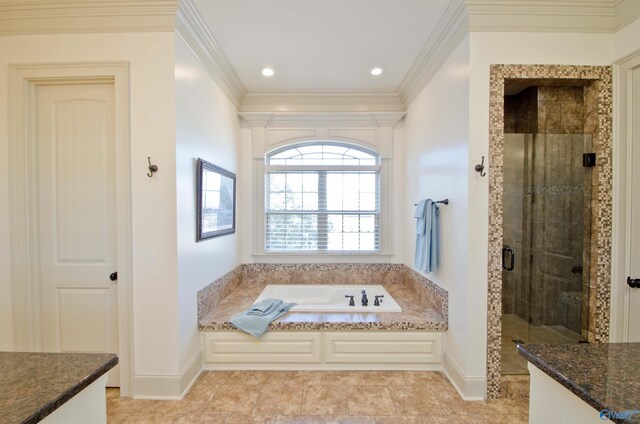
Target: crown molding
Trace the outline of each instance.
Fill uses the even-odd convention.
[[[447,7],[439,21],[399,86],[398,93],[405,106],[409,105],[435,75],[456,48],[468,33],[468,19],[466,6],[464,0],[452,0]]]
[[[247,91],[236,71],[222,49],[213,36],[191,0],[179,0],[175,30],[184,40],[209,74],[225,93],[237,108],[240,104]]]
[[[407,107],[434,76],[469,32],[558,32],[589,33],[612,33],[640,18],[640,0],[453,0],[448,6],[440,20],[398,88],[398,94]]]
[[[355,92],[351,93],[347,92],[326,93],[312,92],[286,93],[247,93],[239,109],[244,112],[375,112],[404,111],[404,104],[396,92]]]
[[[389,127],[393,128],[404,116],[406,112],[349,112],[340,111],[336,112],[239,112],[239,114],[251,127],[258,128],[315,128],[319,127],[344,128],[376,128]]]
[[[467,9],[469,16],[469,31],[474,32],[554,32],[609,33],[614,31],[615,9],[615,0],[557,0],[553,1],[527,0],[466,0]]]
[[[174,30],[176,12],[179,0],[81,0],[77,1],[69,0],[0,0],[0,36],[10,35],[66,33],[132,32],[170,32]]]
[[[640,0],[616,0],[614,8],[615,12],[614,25],[615,32],[626,26],[630,24],[640,18]]]

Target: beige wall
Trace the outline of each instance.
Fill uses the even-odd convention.
[[[130,65],[130,113],[132,220],[134,339],[135,374],[175,374],[179,368],[177,351],[178,339],[178,306],[175,300],[177,274],[176,241],[175,114],[173,60],[173,33],[138,33],[133,34],[34,35],[0,37],[0,87],[0,125],[0,249],[3,258],[0,264],[0,296],[2,300],[0,332],[0,345],[4,348],[12,348],[12,336],[10,320],[4,320],[12,314],[11,304],[7,304],[10,283],[9,266],[11,258],[9,248],[8,176],[7,91],[7,73],[9,64],[102,61],[128,61]],[[147,155],[160,167],[153,179],[146,176]]]
[[[561,64],[610,65],[613,55],[613,34],[502,33],[471,33],[409,108],[405,122],[407,198],[428,197],[449,197],[452,201],[448,207],[443,207],[441,217],[441,231],[442,247],[440,270],[429,277],[449,291],[450,328],[447,334],[446,360],[460,390],[468,397],[484,397],[486,372],[487,303],[488,179],[480,177],[473,169],[483,156],[488,157],[489,79],[490,64]],[[406,251],[406,263],[410,264],[415,244],[412,240],[411,211],[407,210],[405,217]]]
[[[468,177],[470,166],[468,153],[469,135],[469,40],[468,36],[460,45],[408,109],[404,124],[405,152],[404,160],[406,201],[403,216],[399,218],[405,237],[404,248],[405,264],[412,267],[414,256],[416,235],[413,203],[423,198],[438,200],[448,198],[451,204],[441,206],[439,215],[440,249],[440,265],[434,273],[428,274],[428,278],[449,291],[449,329],[446,334],[446,355],[467,375],[468,303],[468,287],[476,282],[467,278],[467,265],[469,252],[467,216],[470,212],[468,205]],[[478,210],[473,215],[482,215]]]
[[[238,174],[239,124],[236,108],[212,80],[181,37],[176,34],[175,49],[176,126],[176,175],[178,263],[179,341],[180,368],[184,368],[192,358],[200,352],[200,341],[197,326],[197,310],[196,295],[198,291],[234,268],[239,264],[239,233],[244,229],[238,225],[236,233],[196,243],[196,162],[199,157]],[[243,205],[237,204],[239,210]]]
[[[239,125],[235,107],[209,77],[181,38],[171,33],[150,34],[94,34],[0,37],[0,79],[2,86],[7,86],[7,66],[12,63],[73,62],[85,61],[129,61],[131,92],[130,108],[131,122],[133,265],[133,335],[135,375],[143,380],[179,376],[189,362],[200,350],[196,318],[196,292],[237,265],[239,248],[236,234],[195,244],[195,161],[200,156],[236,173]],[[0,246],[3,253],[0,262],[0,349],[11,350],[13,346],[9,240],[8,181],[7,99],[4,89],[0,94],[0,159],[5,162],[0,167]],[[150,156],[160,169],[152,178],[146,177],[146,156]]]
[[[489,71],[491,64],[556,64],[579,65],[610,65],[613,53],[613,34],[519,33],[471,33],[471,43],[470,104],[469,132],[470,136],[469,155],[470,165],[479,162],[481,156],[487,156],[489,144]],[[471,377],[484,376],[486,371],[487,297],[488,196],[488,178],[479,179],[475,172],[469,172],[469,211],[483,211],[468,214],[467,219],[469,227],[469,254],[467,279],[472,282],[467,293],[468,329],[467,371]]]

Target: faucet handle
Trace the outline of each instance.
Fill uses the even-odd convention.
[[[345,295],[345,298],[350,298],[349,305],[350,306],[355,306],[354,297],[354,295]]]
[[[381,301],[382,302],[381,298],[384,298],[384,295],[376,295],[375,298],[374,302],[374,306],[380,306]]]

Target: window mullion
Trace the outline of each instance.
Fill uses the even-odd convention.
[[[327,173],[321,170],[318,174],[318,211],[320,212],[317,216],[317,244],[318,250],[327,250],[328,246],[328,217],[326,213],[327,209]]]

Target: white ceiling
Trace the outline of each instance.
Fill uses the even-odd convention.
[[[195,5],[218,43],[230,61],[249,92],[395,92],[446,8],[448,0],[194,0]],[[275,68],[275,77],[267,78],[260,75],[260,69],[266,66]],[[372,77],[369,72],[373,66],[381,66],[385,70],[381,77]]]

